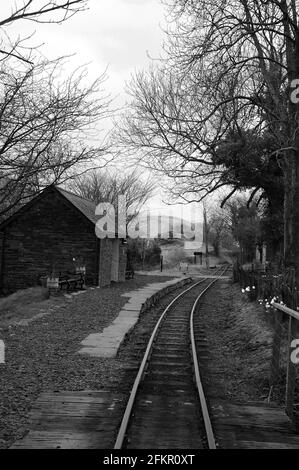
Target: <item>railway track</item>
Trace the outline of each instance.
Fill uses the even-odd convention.
[[[198,352],[206,347],[204,333],[194,322],[195,315],[200,299],[221,276],[225,273],[226,269],[221,268],[215,273],[216,279],[204,279],[194,283],[178,295],[165,309],[157,322],[148,344],[134,383],[122,420],[115,443],[114,449],[126,448],[130,449],[182,449],[186,448],[199,449],[207,448],[215,449],[216,445],[200,375],[198,356]]]

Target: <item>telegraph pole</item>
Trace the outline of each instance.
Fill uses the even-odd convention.
[[[207,218],[207,214],[205,206],[204,207],[204,233],[205,237],[206,253],[205,255],[206,259],[206,268],[209,269],[209,257],[208,240],[208,229]]]

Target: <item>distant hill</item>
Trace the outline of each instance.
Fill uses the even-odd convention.
[[[193,224],[189,221],[182,219],[178,217],[174,217],[162,215],[160,224],[162,224],[159,231],[159,216],[157,215],[151,215],[149,222],[146,213],[142,213],[138,219],[140,236],[147,238],[158,238],[159,232],[162,239],[176,238],[180,239],[183,238],[191,240],[194,236],[196,229],[197,236],[197,240],[202,240],[203,228],[202,223]],[[183,223],[183,228],[184,238],[182,235],[182,225]]]
[[[194,254],[194,252],[198,252],[205,253],[206,251],[206,243],[205,243],[202,241],[199,242],[195,241],[185,241],[184,246],[184,248],[186,252]],[[208,244],[208,251],[210,252],[214,251],[214,247],[210,244]]]

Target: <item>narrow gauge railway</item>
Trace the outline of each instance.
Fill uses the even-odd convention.
[[[198,327],[198,321],[194,326],[194,318],[200,299],[227,270],[222,267],[216,271],[214,279],[206,278],[194,283],[172,300],[159,318],[148,344],[140,367],[138,372],[121,422],[114,448],[141,449],[202,449],[206,448],[215,449],[216,445],[200,375],[198,359],[198,351],[205,346],[204,333]]]

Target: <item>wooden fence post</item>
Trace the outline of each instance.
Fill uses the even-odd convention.
[[[276,309],[275,314],[275,329],[272,348],[272,354],[270,372],[270,387],[276,384],[279,378],[280,357],[281,347],[281,342],[283,329],[282,320],[282,313]]]

